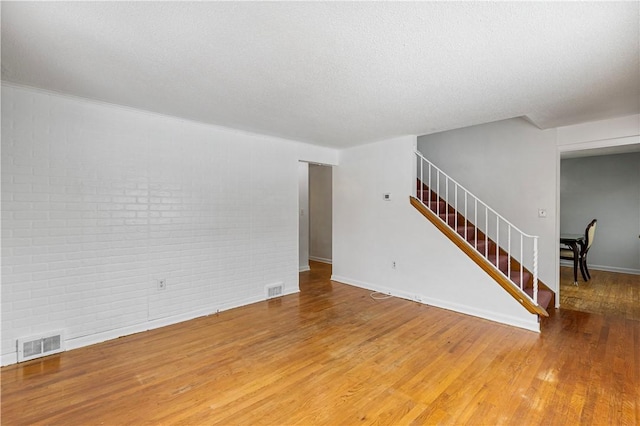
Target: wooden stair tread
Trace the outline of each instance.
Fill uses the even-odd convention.
[[[554,295],[552,291],[540,288],[538,290],[538,304],[546,310],[549,306],[552,299]],[[528,288],[524,290],[526,294],[533,298],[533,288]]]

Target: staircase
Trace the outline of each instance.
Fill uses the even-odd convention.
[[[415,152],[418,161],[416,195],[410,198],[411,204],[437,227],[499,284],[531,313],[544,317],[548,316],[547,309],[556,295],[537,278],[537,237],[524,233],[423,157],[421,153]]]

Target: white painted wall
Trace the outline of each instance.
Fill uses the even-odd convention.
[[[298,169],[299,194],[298,199],[299,250],[299,271],[305,271],[309,270],[309,236],[310,232],[309,221],[309,164],[305,162],[299,162]]]
[[[557,180],[556,159],[556,129],[542,131],[525,120],[517,118],[418,137],[418,149],[431,161],[515,225],[526,233],[539,236],[539,275],[541,280],[552,289],[558,289],[557,265],[558,261],[558,245],[556,235],[556,184]],[[538,218],[539,207],[547,210],[547,218]]]
[[[302,159],[336,165],[339,154],[334,150],[221,128],[120,107],[18,87],[2,85],[2,364],[15,362],[16,338],[58,329],[65,330],[69,349],[265,299],[264,285],[283,281],[286,293],[298,292],[298,160]],[[167,290],[157,290],[157,279],[167,279]]]
[[[310,215],[309,219],[310,231],[310,250],[309,254],[311,259],[327,263],[331,263],[332,259],[332,167],[310,164],[309,167],[309,209]]]
[[[561,196],[560,233],[583,234],[588,223],[593,219],[598,219],[594,243],[588,254],[589,269],[601,269],[620,272],[640,274],[640,180],[640,152],[602,156],[594,156],[561,160]]]
[[[405,136],[340,151],[340,166],[333,169],[334,216],[333,241],[333,279],[338,281],[411,299],[418,298],[425,303],[533,330],[539,330],[536,316],[530,314],[414,208],[409,204],[409,197],[415,187],[415,159],[416,137]],[[383,201],[383,193],[391,193],[391,201]],[[396,268],[391,267],[395,260]]]

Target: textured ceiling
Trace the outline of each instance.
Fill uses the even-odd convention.
[[[50,2],[2,2],[2,80],[214,124],[323,145],[345,147],[405,134],[423,134],[524,115],[541,129],[631,114],[640,113],[640,3],[476,2],[465,3],[355,2],[255,2]]]

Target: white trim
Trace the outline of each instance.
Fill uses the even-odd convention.
[[[3,354],[0,363],[1,361],[1,366],[5,366],[18,363],[17,362],[17,350],[13,353]]]
[[[618,146],[631,145],[640,143],[640,135],[635,135],[629,136],[611,138],[582,142],[575,142],[568,144],[557,145],[559,153],[567,152],[601,148],[606,148]]]
[[[597,270],[609,272],[629,274],[636,275],[640,275],[640,270],[631,268],[618,267],[612,266],[596,265],[588,264],[588,268],[591,270]],[[566,260],[560,260],[559,265],[573,268],[573,262]]]
[[[65,344],[66,350],[72,350],[133,334],[163,327],[187,321],[204,316],[214,315],[220,312],[260,302],[267,301],[262,295],[224,304],[216,308],[207,308],[194,311],[184,314],[147,321],[143,323],[84,336],[80,336],[66,339]],[[3,354],[1,360],[1,365],[4,366],[17,363],[17,351],[12,353]],[[284,291],[283,296],[299,293],[299,289]]]
[[[321,257],[309,256],[309,260],[311,260],[319,262],[328,264],[332,264],[332,259],[322,258]]]
[[[540,325],[536,315],[531,314],[532,321],[528,322],[521,319],[506,315],[497,314],[491,311],[487,311],[473,307],[432,298],[421,295],[414,295],[404,292],[400,292],[394,289],[384,287],[340,276],[332,275],[330,280],[361,288],[378,292],[444,309],[504,324],[540,333]]]
[[[556,207],[555,214],[555,221],[554,230],[555,234],[554,241],[559,241],[560,235],[561,196],[560,189],[561,161],[561,154],[559,149],[556,150],[556,168],[555,182],[556,186],[555,203]],[[560,309],[560,268],[559,264],[554,262],[554,281],[552,286],[550,285],[551,289],[555,291],[555,308]],[[560,244],[554,244],[554,258],[559,260]],[[558,131],[556,127],[555,134],[557,148],[558,146]]]
[[[303,272],[310,271],[310,266],[308,265],[302,265],[304,266],[299,266],[299,272]]]

